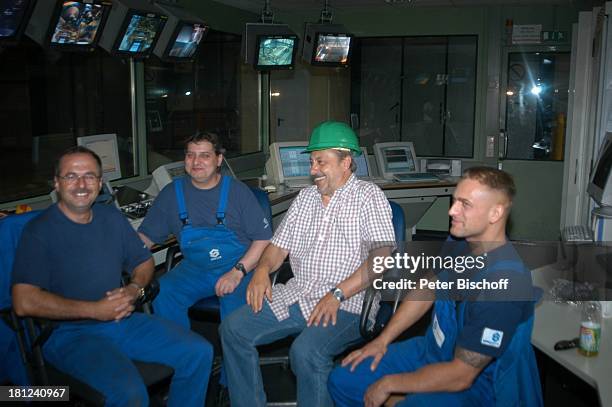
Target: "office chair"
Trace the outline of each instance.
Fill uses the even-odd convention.
[[[20,357],[19,362],[9,367],[9,371],[14,370],[18,375],[14,384],[47,385],[66,385],[70,387],[70,392],[88,404],[99,406],[105,405],[105,396],[76,378],[59,371],[45,361],[42,349],[45,342],[53,332],[54,324],[50,321],[33,317],[18,318],[11,308],[12,304],[10,295],[11,283],[11,275],[16,248],[24,226],[32,219],[39,215],[40,211],[34,211],[21,215],[12,215],[0,220],[0,277],[1,289],[0,307],[3,311],[4,329],[10,326],[10,335],[0,335],[3,341],[7,339],[11,341],[11,346],[18,348]],[[169,379],[174,373],[172,368],[156,363],[133,361],[139,371],[147,388],[151,388]],[[147,292],[149,296],[154,292],[149,288]]]

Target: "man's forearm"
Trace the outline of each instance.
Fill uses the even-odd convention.
[[[95,303],[89,301],[71,300],[43,290],[38,287],[27,284],[17,284],[12,287],[13,305],[15,312],[18,316],[29,316],[63,320],[88,319],[95,319]]]
[[[244,265],[246,270],[249,271],[253,269],[257,266],[260,259],[264,251],[269,244],[269,240],[257,240],[252,242],[247,251],[244,255],[239,261]]]
[[[154,272],[154,262],[152,258],[150,258],[139,265],[132,271],[130,279],[130,283],[134,283],[140,287],[146,287],[150,282],[153,276]]]
[[[288,253],[288,252],[273,244],[269,244],[265,249],[260,259],[256,270],[257,272],[264,271],[269,274],[277,270],[282,264]]]
[[[397,337],[416,322],[421,319],[424,314],[429,310],[433,303],[433,301],[416,300],[409,300],[405,299],[401,304],[381,333],[376,339],[386,346],[393,342]]]

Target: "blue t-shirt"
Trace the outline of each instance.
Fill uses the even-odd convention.
[[[495,296],[489,295],[485,298],[480,298],[474,301],[464,301],[464,323],[458,335],[456,345],[465,349],[496,358],[500,357],[510,343],[519,325],[531,317],[534,311],[534,302],[524,300],[533,296],[533,292],[531,291],[523,296],[522,300],[508,301],[495,301]],[[524,266],[519,256],[510,243],[506,244],[488,253],[486,263],[489,270],[495,268],[494,272],[486,273],[486,278],[492,281],[497,280],[501,276],[510,278],[511,282],[527,291],[526,280],[529,280],[529,287],[531,287],[531,274]],[[516,261],[523,269],[505,270],[495,266],[502,261]],[[501,338],[500,343],[489,340],[496,335]],[[517,295],[513,298],[522,298]]]
[[[24,283],[40,287],[50,292],[69,299],[89,301],[95,301],[104,297],[106,292],[120,286],[122,271],[132,272],[134,268],[150,258],[151,254],[146,248],[125,217],[114,206],[98,204],[93,206],[93,217],[91,223],[81,224],[70,221],[55,203],[26,225],[17,248],[12,277],[12,284]]]
[[[271,226],[253,193],[248,186],[235,179],[231,179],[225,215],[225,225],[235,233],[240,243],[247,247],[255,240],[268,240],[272,237]],[[182,225],[179,216],[175,190],[173,183],[170,183],[160,192],[138,230],[154,242],[160,243],[166,240],[169,235],[179,236]],[[188,177],[182,179],[187,212],[192,225],[196,227],[211,227],[217,225],[216,214],[220,196],[221,182],[211,189],[199,189],[194,186]]]

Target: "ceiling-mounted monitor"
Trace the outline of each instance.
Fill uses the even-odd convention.
[[[153,52],[157,56],[163,60],[177,61],[186,60],[193,60],[197,54],[200,44],[208,32],[209,27],[204,21],[188,13],[179,7],[155,3],[168,17],[167,21],[156,45]]]
[[[259,35],[256,41],[256,49],[254,67],[259,70],[292,69],[294,65],[298,39],[296,35]]]
[[[0,0],[0,44],[5,45],[15,43],[18,41],[25,30],[34,4],[34,0]]]
[[[64,51],[93,51],[96,47],[111,7],[110,1],[92,0],[82,0],[78,1],[68,0],[50,0],[46,1],[37,1],[25,33],[42,46]]]
[[[144,0],[115,0],[100,42],[100,46],[111,54],[137,58],[147,58],[153,50],[168,18],[159,8]]]
[[[309,63],[316,66],[343,67],[349,66],[351,53],[353,42],[353,36],[342,25],[336,24],[322,24],[306,23],[305,28],[302,58]]]
[[[257,69],[263,70],[284,69],[292,69],[295,62],[295,57],[299,43],[298,36],[290,29],[288,25],[280,24],[246,23],[242,39],[242,55],[244,63],[252,65]]]

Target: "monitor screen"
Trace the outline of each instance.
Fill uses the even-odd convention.
[[[190,59],[194,56],[202,39],[204,38],[208,28],[206,25],[197,23],[183,23],[179,30],[175,40],[170,49],[168,55],[169,57]]]
[[[16,37],[20,30],[20,27],[24,24],[23,20],[30,2],[29,0],[0,0],[0,39],[7,39]]]
[[[81,1],[63,1],[61,7],[57,20],[54,24],[53,33],[50,40],[51,45],[93,45],[101,24],[104,14],[104,6],[100,4],[86,4]]]
[[[131,16],[126,29],[122,36],[118,51],[123,53],[132,54],[143,54],[148,52],[154,44],[155,39],[163,27],[165,21],[162,16],[152,13],[134,13]]]
[[[297,36],[285,35],[280,36],[259,36],[257,42],[257,48],[255,58],[255,67],[262,70],[271,69],[289,69],[293,67],[297,46]]]
[[[416,166],[411,152],[408,148],[402,147],[390,147],[384,149],[383,152],[386,164],[385,166],[386,172],[399,173],[416,172]]]
[[[279,155],[284,178],[297,177],[310,177],[310,158],[309,154],[302,154],[306,147],[307,146],[279,146]]]
[[[367,154],[362,148],[362,154],[358,156],[353,156],[353,160],[355,161],[357,167],[355,173],[356,177],[369,177],[370,175],[369,166],[367,160]]]
[[[316,47],[312,62],[313,64],[326,65],[347,65],[349,60],[349,56],[351,41],[351,36],[346,34],[330,34],[318,33],[316,40]]]

